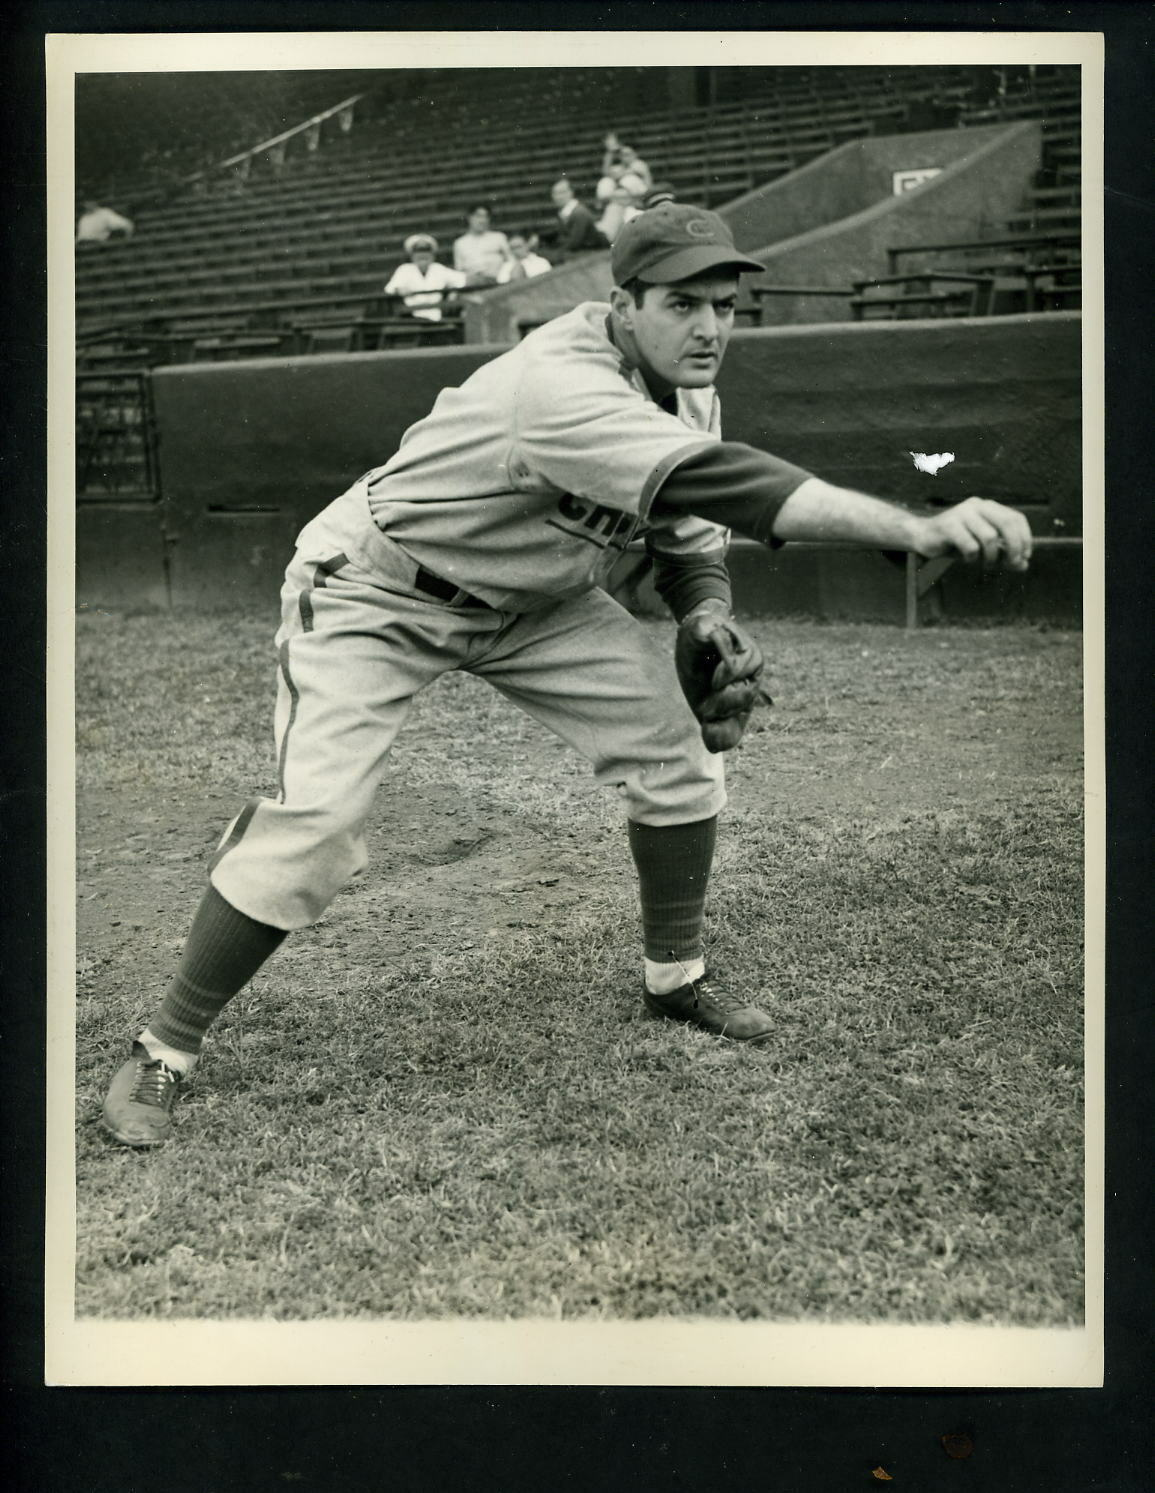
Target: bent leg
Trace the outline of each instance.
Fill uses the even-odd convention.
[[[697,721],[684,699],[670,658],[659,651],[637,621],[602,591],[521,619],[474,669],[592,761],[598,781],[616,788],[627,804],[631,850],[639,879],[647,974],[652,985],[671,989],[702,972],[704,906],[716,834],[716,817],[725,802],[722,758],[705,750]]]
[[[336,571],[297,562],[290,569],[283,594],[284,619],[277,638],[280,664],[276,716],[279,792],[277,800],[254,799],[227,830],[211,867],[211,884],[232,906],[261,923],[288,931],[316,922],[336,893],[367,864],[363,829],[391,747],[415,694],[462,659],[472,631],[468,618],[375,585],[347,562]]]
[[[684,824],[716,816],[726,803],[723,758],[706,750],[697,721],[681,693],[671,657],[661,651],[634,618],[603,591],[594,591],[546,610],[525,615],[501,632],[483,657],[469,665],[470,672],[485,678],[588,759],[600,784],[614,787],[625,801],[630,820],[653,826]]]

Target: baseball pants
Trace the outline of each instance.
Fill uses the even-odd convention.
[[[232,906],[258,922],[289,931],[315,923],[335,895],[367,865],[364,826],[391,747],[417,693],[449,670],[460,669],[485,679],[589,760],[597,781],[618,791],[631,819],[653,827],[694,822],[718,814],[725,802],[722,758],[706,752],[695,717],[684,702],[670,658],[656,649],[643,628],[606,593],[595,589],[524,614],[438,600],[418,588],[416,562],[373,523],[363,486],[357,485],[303,529],[282,590],[282,623],[277,635],[279,670],[275,723],[279,796],[251,801],[226,831],[210,871],[212,884]]]

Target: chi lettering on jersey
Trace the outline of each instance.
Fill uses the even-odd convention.
[[[598,504],[593,504],[569,494],[563,494],[558,505],[557,516],[546,520],[549,525],[565,533],[586,540],[601,549],[610,546],[624,550],[636,521],[633,515]]]

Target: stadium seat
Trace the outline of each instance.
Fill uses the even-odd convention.
[[[256,165],[244,182],[227,172],[205,177],[191,190],[140,209],[134,238],[77,257],[76,319],[81,332],[154,317],[158,335],[173,335],[173,324],[205,315],[185,352],[198,358],[235,355],[236,333],[283,330],[282,351],[297,347],[293,309],[326,297],[360,297],[366,310],[403,257],[403,240],[417,226],[438,236],[445,259],[471,200],[492,201],[500,227],[526,226],[544,234],[554,226],[549,185],[563,169],[571,173],[581,195],[592,199],[601,136],[591,128],[589,144],[575,143],[574,118],[610,118],[622,138],[632,141],[659,177],[672,179],[684,197],[716,208],[848,139],[905,127],[923,105],[958,111],[960,124],[1038,117],[1046,124],[1045,168],[1035,192],[1006,231],[1052,233],[1078,226],[1078,72],[1069,68],[979,109],[967,109],[968,70],[950,66],[903,69],[871,67],[751,69],[726,84],[741,95],[696,108],[622,106],[613,70],[576,67],[557,77],[546,109],[525,70],[479,77],[468,101],[446,80],[431,79],[427,92],[406,99],[374,98],[354,130],[329,146],[288,158],[278,173]],[[1038,278],[1040,307],[1076,300],[1072,281]],[[342,340],[336,324],[306,344],[320,351]],[[409,327],[379,328],[378,340],[416,336]],[[224,317],[259,317],[265,328],[220,324]],[[457,329],[424,333],[432,340],[459,335]],[[175,340],[167,355],[181,355]]]

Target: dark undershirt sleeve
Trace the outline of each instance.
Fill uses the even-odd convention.
[[[651,518],[659,518],[662,512],[690,513],[767,545],[776,547],[783,542],[773,536],[772,527],[780,508],[793,491],[813,474],[797,466],[740,442],[717,442],[687,457],[667,475],[651,507]]]
[[[731,587],[724,551],[720,549],[683,555],[664,552],[647,538],[646,547],[654,563],[653,578],[655,588],[679,622],[698,604],[708,599],[721,599],[729,609],[731,605]]]

